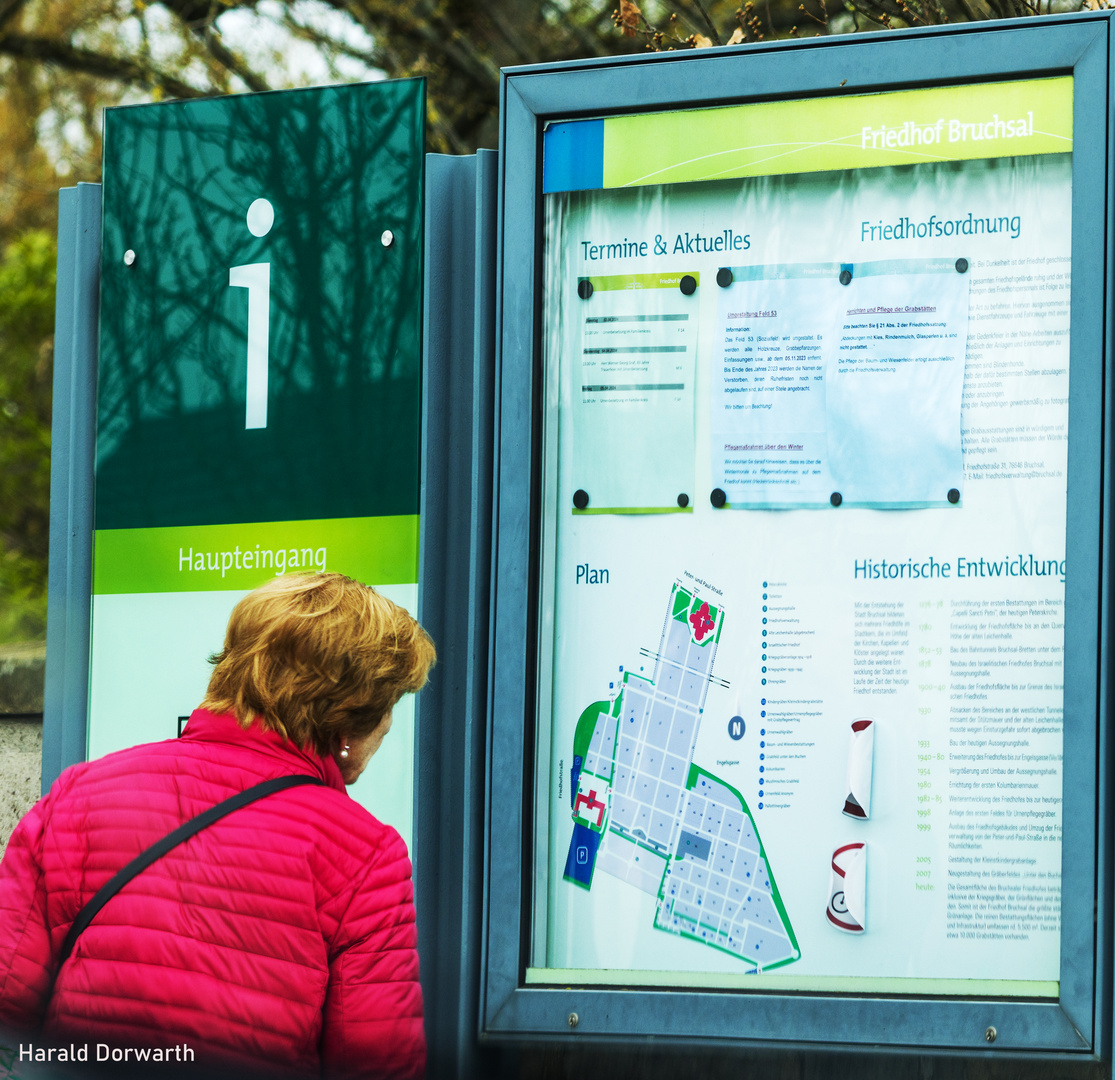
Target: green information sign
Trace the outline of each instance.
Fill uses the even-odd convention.
[[[348,572],[413,610],[416,602],[419,478],[424,83],[405,80],[116,109],[106,112],[94,553],[94,596],[89,755],[174,735],[206,689],[209,655],[219,649],[229,610],[244,593],[272,576],[305,569]],[[353,792],[409,838],[412,739],[404,707],[372,777]]]

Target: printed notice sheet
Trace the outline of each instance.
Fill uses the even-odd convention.
[[[967,334],[969,277],[965,258],[950,260],[894,260],[856,264],[808,264],[738,268],[720,293],[717,333],[719,354],[712,370],[713,477],[733,507],[799,507],[848,504],[883,507],[914,507],[958,503],[963,487],[960,416]]]
[[[576,508],[588,513],[641,512],[685,509],[694,494],[695,442],[694,381],[698,315],[697,276],[679,273],[600,277],[578,281],[578,305],[572,309],[579,322],[579,373],[573,391],[574,465],[570,481],[587,504]]]
[[[856,266],[853,278],[838,297],[837,328],[828,362],[826,383],[830,469],[845,502],[868,505],[924,506],[958,502],[962,490],[961,407],[967,341],[969,278],[967,259],[869,263]]]
[[[712,366],[713,482],[725,491],[730,506],[828,505],[833,486],[828,467],[825,370],[830,340],[834,333],[834,298],[840,267],[834,263],[738,268],[730,285],[720,288],[717,330],[719,353]]]

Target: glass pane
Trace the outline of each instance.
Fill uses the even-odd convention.
[[[1062,78],[552,124],[545,140],[544,491],[534,936],[528,982],[1057,997],[1059,981],[1064,584],[1072,164],[1072,79]]]

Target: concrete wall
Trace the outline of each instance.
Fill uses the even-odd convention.
[[[41,779],[43,684],[45,665],[45,643],[0,646],[0,856],[6,847],[10,834],[19,820],[39,797]]]

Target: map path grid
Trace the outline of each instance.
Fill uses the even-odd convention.
[[[612,699],[593,703],[583,712],[576,727],[571,784],[573,828],[564,876],[567,883],[589,890],[596,867],[657,898],[654,927],[732,954],[760,972],[800,959],[800,950],[753,818],[741,793],[692,761],[724,617],[718,601],[705,600],[697,588],[674,581],[652,679],[624,670],[621,692]]]

